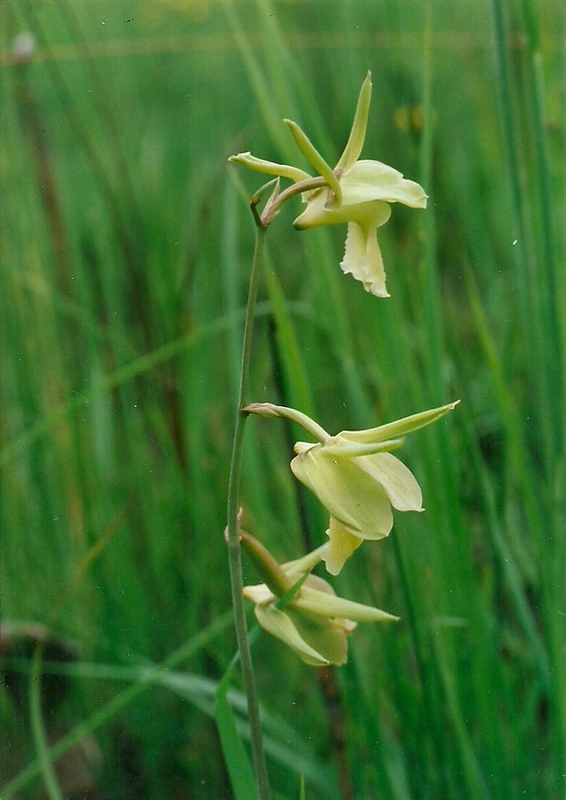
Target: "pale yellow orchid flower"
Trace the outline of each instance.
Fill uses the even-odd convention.
[[[420,185],[404,178],[402,174],[390,166],[377,161],[359,159],[365,139],[371,95],[371,77],[369,71],[361,89],[349,139],[336,167],[332,170],[299,126],[291,120],[285,120],[300,150],[324,181],[324,185],[312,189],[313,178],[303,170],[292,166],[279,164],[254,157],[249,152],[231,156],[229,160],[243,165],[255,171],[291,180],[296,184],[306,184],[302,195],[306,208],[293,223],[297,229],[304,229],[322,225],[348,224],[345,254],[340,266],[345,273],[349,273],[362,282],[366,290],[377,296],[387,297],[384,266],[377,238],[377,228],[388,222],[391,212],[390,203],[399,202],[412,208],[425,208],[427,197]]]
[[[338,574],[345,562],[363,540],[376,540],[389,536],[393,523],[392,507],[399,511],[422,511],[422,495],[420,487],[411,471],[390,452],[403,444],[403,437],[440,419],[455,407],[458,401],[429,410],[371,429],[359,431],[344,431],[332,436],[313,420],[299,411],[267,403],[255,404],[246,407],[245,411],[265,416],[284,417],[298,424],[317,439],[318,443],[296,442],[294,449],[297,454],[290,464],[294,475],[314,493],[330,514],[329,545],[323,556],[329,573]]]
[[[347,661],[347,637],[355,630],[358,622],[374,622],[397,621],[398,618],[376,608],[337,597],[332,587],[324,580],[311,574],[311,570],[321,559],[327,544],[298,560],[279,565],[265,548],[253,537],[242,532],[242,542],[269,583],[244,587],[244,596],[255,603],[255,615],[259,623],[266,631],[279,639],[296,652],[305,663],[315,666],[342,665]]]

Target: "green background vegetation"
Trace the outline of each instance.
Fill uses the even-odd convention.
[[[339,270],[345,229],[295,233],[290,224],[298,208],[285,208],[268,234],[269,261],[260,300],[253,369],[253,399],[294,405],[314,415],[328,431],[370,426],[461,397],[459,409],[435,427],[412,436],[401,453],[423,486],[426,513],[398,515],[390,539],[359,549],[334,584],[342,594],[401,615],[398,626],[360,626],[350,645],[350,663],[335,673],[343,714],[344,751],[319,676],[277,641],[261,635],[253,649],[268,738],[268,757],[275,798],[297,798],[302,773],[308,798],[404,800],[560,800],[566,790],[564,260],[565,44],[563,3],[505,0],[425,3],[402,0],[271,1],[109,0],[74,2],[4,0],[0,5],[0,176],[1,435],[0,580],[1,620],[46,623],[78,647],[68,696],[45,722],[71,732],[81,722],[102,753],[96,776],[102,798],[230,798],[231,794],[213,719],[213,693],[234,652],[223,528],[245,298],[254,230],[246,202],[262,179],[225,163],[238,150],[305,167],[280,119],[295,118],[333,164],[347,137],[359,88],[369,67],[375,88],[364,155],[390,164],[424,185],[430,198],[426,213],[397,207],[380,236],[392,299],[377,300]],[[294,432],[280,422],[253,420],[248,425],[243,495],[245,525],[283,561],[302,552],[300,504],[306,503],[312,545],[323,542],[325,521],[315,503],[298,490],[288,468]],[[25,679],[19,696],[0,687],[1,797],[38,797],[41,779],[11,778],[42,752],[40,731],[29,716]],[[18,63],[11,44],[25,30],[36,38],[30,63]],[[239,678],[230,697],[243,723]],[[173,654],[176,664],[168,673],[151,669]],[[3,666],[27,675],[29,662],[20,659]]]

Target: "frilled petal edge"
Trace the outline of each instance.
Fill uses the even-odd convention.
[[[385,298],[391,296],[387,293],[383,260],[377,239],[376,228],[365,228],[355,222],[349,222],[344,257],[340,265],[344,273],[349,274],[363,283],[365,290],[378,297]]]

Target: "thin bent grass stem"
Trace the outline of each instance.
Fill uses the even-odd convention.
[[[242,410],[246,405],[249,377],[255,308],[262,263],[263,248],[266,230],[252,204],[252,209],[256,223],[256,239],[247,302],[243,342],[237,415],[233,442],[228,490],[227,513],[227,540],[234,621],[241,664],[242,674],[247,701],[253,761],[256,780],[260,800],[270,800],[270,789],[264,753],[258,702],[245,614],[239,528],[239,495],[242,464],[244,433],[245,422],[248,415]]]

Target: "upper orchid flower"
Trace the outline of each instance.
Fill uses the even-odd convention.
[[[400,172],[378,161],[359,159],[365,139],[371,95],[371,77],[369,71],[361,89],[349,140],[333,171],[299,126],[291,120],[285,120],[300,150],[322,179],[322,184],[301,169],[256,158],[248,152],[230,157],[230,161],[242,164],[253,170],[291,180],[301,192],[307,207],[294,223],[296,228],[301,229],[330,224],[348,224],[345,254],[340,266],[345,273],[349,273],[362,282],[366,290],[377,296],[387,297],[384,266],[377,239],[377,228],[386,223],[391,213],[389,203],[398,202],[414,208],[426,208],[426,194],[420,185],[404,178]],[[274,206],[280,207],[276,193]]]
[[[321,578],[310,574],[314,566],[320,561],[327,544],[298,560],[279,565],[267,550],[253,537],[241,531],[241,540],[267,583],[244,587],[244,595],[255,603],[255,614],[259,623],[265,630],[278,638],[294,650],[304,662],[313,666],[342,665],[347,661],[347,638],[357,627],[357,622],[372,622],[395,621],[399,618],[376,608],[337,597],[331,586]]]
[[[297,455],[291,462],[291,468],[295,476],[315,494],[330,514],[329,546],[322,556],[330,573],[338,574],[345,562],[364,539],[376,540],[388,536],[393,524],[392,506],[399,511],[422,511],[422,495],[420,487],[410,470],[390,452],[403,444],[403,436],[426,426],[441,418],[455,407],[456,402],[426,411],[371,429],[359,431],[343,431],[334,436],[329,435],[318,423],[296,410],[267,403],[249,405],[243,410],[265,416],[285,417],[298,424],[318,440],[318,444],[299,442],[293,447]]]

